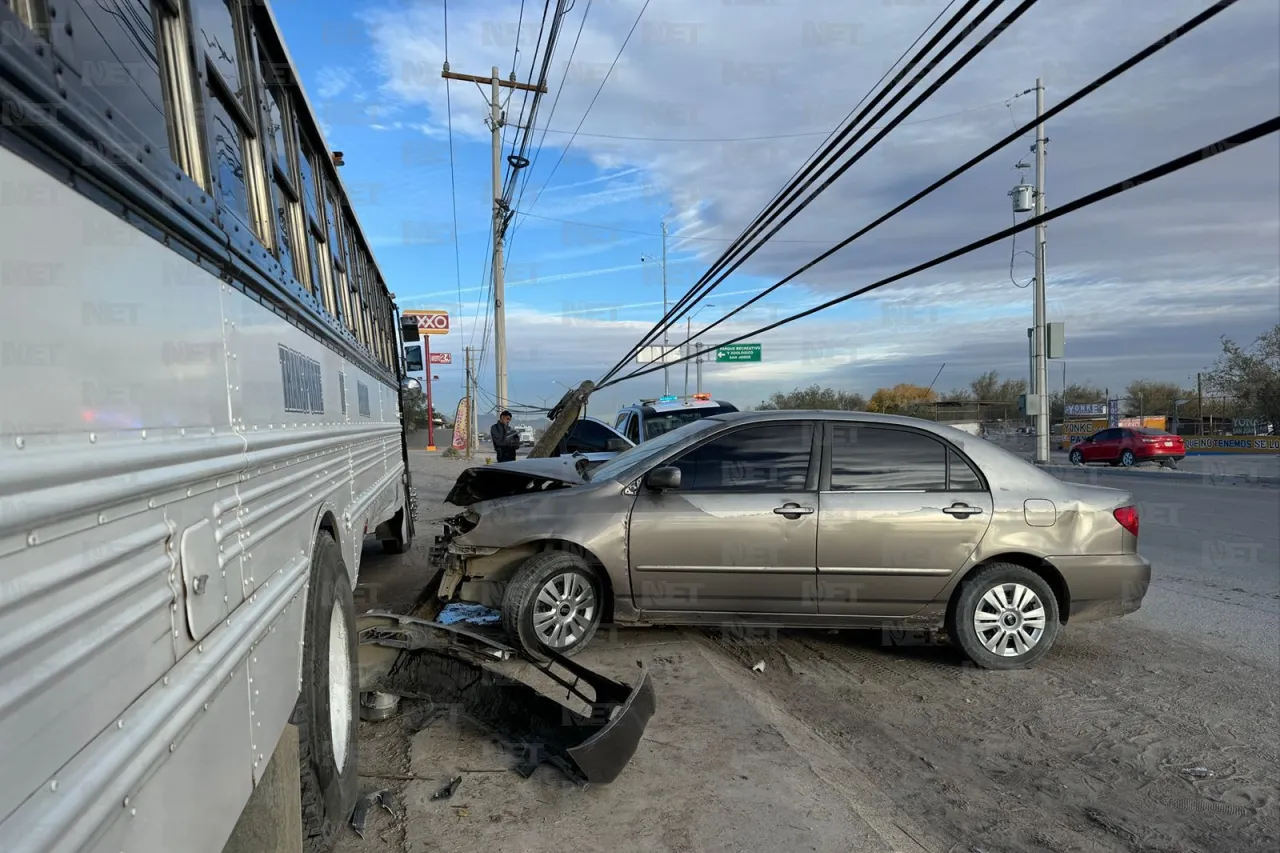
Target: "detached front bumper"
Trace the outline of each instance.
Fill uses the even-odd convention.
[[[1057,556],[1050,559],[1059,570],[1066,581],[1070,597],[1069,621],[1076,622],[1092,621],[1122,616],[1140,609],[1150,585],[1152,569],[1150,561],[1138,554],[1099,556]]]
[[[515,770],[527,779],[542,763],[554,765],[576,784],[613,782],[632,759],[657,704],[649,672],[640,668],[634,686],[615,681],[548,650],[551,660],[545,664],[527,659],[539,672],[581,705],[573,709],[519,680],[489,667],[492,663],[520,656],[517,650],[460,626],[452,626],[385,612],[372,612],[359,617],[359,691],[378,692],[427,701],[442,712],[460,714],[495,735],[516,756]]]

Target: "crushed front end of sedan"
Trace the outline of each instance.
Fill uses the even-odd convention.
[[[526,775],[540,763],[553,763],[575,782],[610,782],[632,758],[655,707],[654,687],[643,669],[633,686],[606,677],[570,659],[606,615],[610,594],[594,568],[582,538],[593,530],[589,518],[562,518],[546,500],[558,492],[588,485],[587,459],[555,456],[464,469],[445,499],[463,511],[443,520],[430,552],[431,564],[441,570],[439,600],[476,602],[502,611],[502,628],[515,642],[508,644],[432,623],[415,626],[421,648],[405,654],[384,673],[376,690],[404,696],[415,690],[457,708],[484,727],[496,732],[520,756],[518,770]],[[512,599],[544,594],[558,579],[564,594],[548,612],[554,615],[563,644],[530,642],[530,632],[542,628],[516,618],[527,609],[512,605]],[[488,660],[506,655],[523,657],[583,710],[572,709],[493,669]],[[531,566],[537,583],[527,589],[517,588],[521,576],[529,577]],[[620,531],[614,538],[619,546],[626,540]]]

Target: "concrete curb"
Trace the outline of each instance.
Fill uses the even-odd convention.
[[[1198,481],[1213,485],[1219,485],[1224,483],[1275,486],[1280,486],[1280,477],[1268,475],[1255,475],[1246,473],[1230,474],[1225,473],[1191,472],[1156,468],[1152,469],[1121,469],[1106,467],[1064,464],[1051,464],[1037,467],[1049,473],[1086,473],[1094,476],[1135,477],[1180,482]]]

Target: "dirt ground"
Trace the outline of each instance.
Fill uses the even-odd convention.
[[[653,675],[659,706],[631,766],[611,785],[577,789],[547,766],[525,780],[510,770],[512,759],[482,734],[448,718],[424,725],[423,709],[405,701],[395,720],[361,724],[360,757],[364,789],[393,791],[392,812],[374,809],[362,839],[347,831],[339,853],[458,851],[737,853],[741,851],[929,851],[933,853],[1025,853],[1081,851],[1272,853],[1280,846],[1280,687],[1275,669],[1191,632],[1172,632],[1133,619],[1067,627],[1054,651],[1029,671],[988,673],[963,664],[949,647],[926,644],[922,638],[869,632],[713,631],[670,629],[604,630],[580,659],[616,678],[631,681],[640,661]],[[463,464],[416,451],[411,457],[421,504],[419,538],[409,556],[388,559],[369,549],[356,606],[410,610],[422,585],[430,518],[444,514],[439,500]],[[452,799],[432,802],[432,795],[455,774],[463,779]]]

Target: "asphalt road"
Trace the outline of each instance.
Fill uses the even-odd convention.
[[[1139,549],[1153,564],[1153,585],[1141,610],[1130,619],[1158,631],[1194,638],[1225,653],[1244,655],[1273,668],[1280,666],[1280,488],[1214,485],[1199,481],[1160,482],[1159,477],[1089,470],[1058,474],[1063,479],[1125,489],[1133,494],[1139,507],[1140,528]]]

